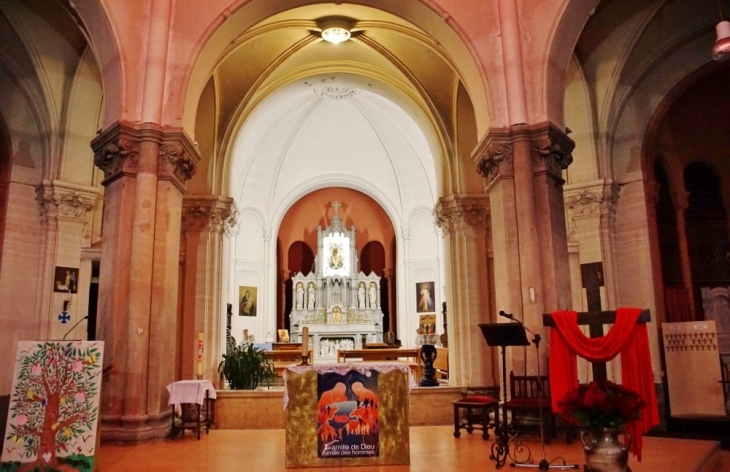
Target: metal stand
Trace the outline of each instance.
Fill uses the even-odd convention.
[[[503,420],[499,422],[499,411],[496,415],[495,441],[492,445],[489,458],[496,462],[496,469],[503,467],[506,462],[508,456],[513,460],[513,464],[531,462],[531,452],[528,446],[522,443],[517,429],[508,423],[507,413],[506,409],[502,408]],[[507,402],[506,367],[506,346],[526,346],[530,344],[521,325],[514,323],[495,323],[491,324],[479,324],[488,346],[501,347],[502,365],[502,390],[503,404]],[[519,454],[528,454],[524,461],[517,460]]]
[[[563,464],[551,465],[551,461],[547,461],[545,454],[544,418],[542,401],[539,406],[540,424],[540,437],[541,441],[542,457],[538,464],[531,463],[531,460],[526,463],[512,463],[511,467],[532,468],[536,468],[540,470],[560,469],[561,470],[576,469],[580,468],[577,464],[567,465],[562,457],[556,457],[553,461],[557,459],[563,459]],[[525,330],[529,331],[533,336],[532,344],[533,342],[536,349],[538,386],[540,399],[545,397],[542,387],[540,364],[540,357],[539,344],[542,337],[538,334],[534,333],[524,326],[522,322],[516,319],[510,314],[500,311],[499,315],[509,318]]]

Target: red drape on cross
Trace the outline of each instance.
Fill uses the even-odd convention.
[[[577,323],[577,313],[573,311],[559,311],[551,314],[556,326],[550,330],[550,383],[553,411],[559,412],[558,402],[562,400],[568,392],[578,387],[576,354],[592,362],[606,362],[621,354],[622,376],[622,384],[627,388],[636,391],[646,404],[640,419],[629,426],[628,431],[632,438],[630,450],[641,462],[642,435],[659,422],[659,416],[653,377],[647,330],[646,324],[636,324],[642,309],[630,308],[621,308],[617,310],[614,324],[605,336],[591,339],[584,335]]]

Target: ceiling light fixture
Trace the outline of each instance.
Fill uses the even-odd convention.
[[[724,61],[730,59],[730,21],[723,20],[722,10],[720,1],[718,0],[718,7],[720,14],[721,21],[716,26],[716,30],[717,38],[712,50],[712,59],[716,61]]]
[[[338,18],[332,18],[321,21],[320,25],[321,29],[321,36],[324,40],[333,44],[338,44],[348,40],[351,36],[350,30],[351,26],[351,22],[346,19]]]

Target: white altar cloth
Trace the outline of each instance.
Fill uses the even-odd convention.
[[[206,390],[208,393],[208,398],[212,399],[216,399],[216,391],[209,380],[181,380],[170,384],[166,387],[170,395],[168,404],[173,405],[186,403],[187,404],[195,403],[201,405],[203,404],[206,397]]]

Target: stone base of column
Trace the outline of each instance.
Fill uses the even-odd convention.
[[[170,434],[171,424],[171,418],[172,410],[156,416],[147,416],[136,418],[127,417],[119,418],[103,418],[100,420],[99,431],[102,443],[107,443],[131,445],[162,441]]]

